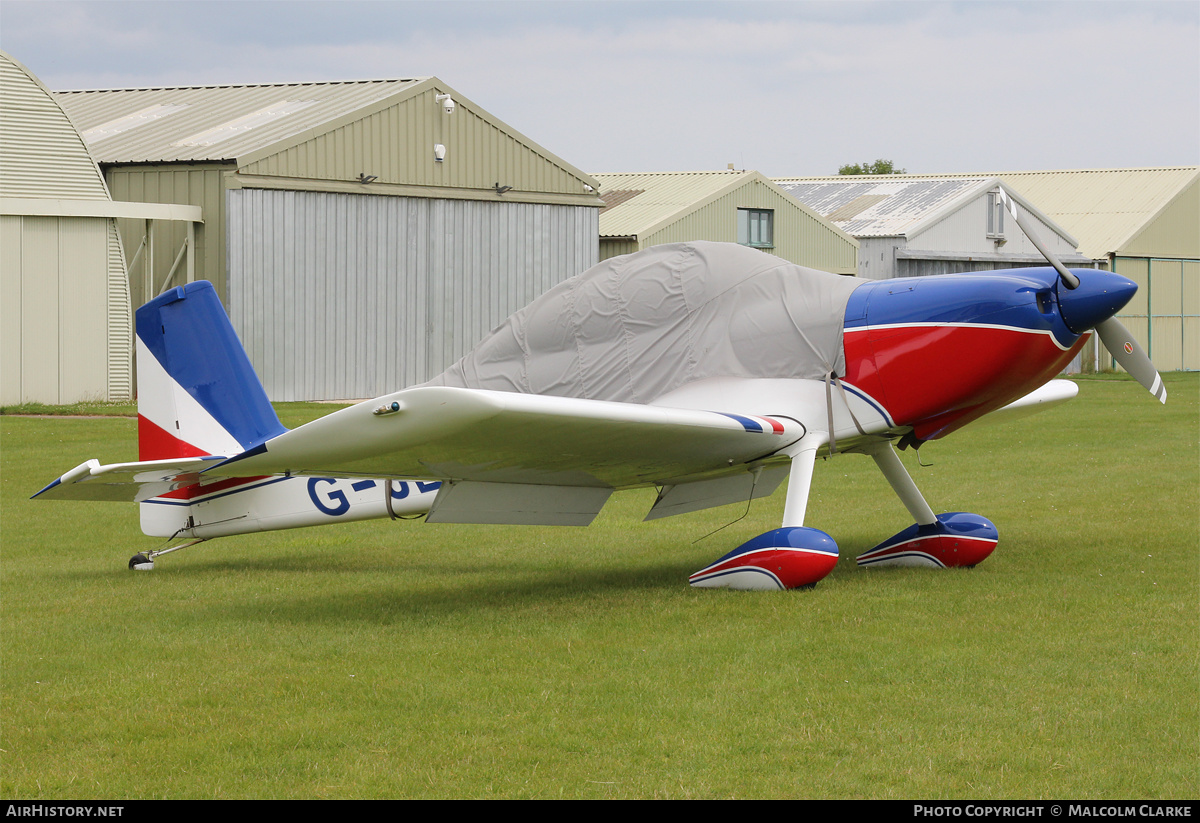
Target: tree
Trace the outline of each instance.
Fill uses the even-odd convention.
[[[871,175],[906,174],[906,169],[895,169],[893,161],[884,159],[878,159],[872,163],[867,163],[841,166],[838,171],[838,175]]]

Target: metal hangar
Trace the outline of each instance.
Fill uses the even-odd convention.
[[[435,77],[362,81],[70,91],[55,96],[78,126],[118,200],[193,204],[203,209],[204,225],[191,242],[179,231],[145,232],[140,225],[122,224],[128,258],[145,242],[144,257],[158,274],[147,278],[131,272],[135,306],[184,280],[174,262],[186,253],[194,255],[196,277],[213,281],[272,400],[341,399],[372,396],[429,378],[454,361],[493,326],[559,281],[596,263],[599,200],[594,179],[520,134]]]
[[[855,274],[859,244],[855,239],[756,171],[725,171],[595,174],[605,206],[600,215],[600,259],[605,259],[660,244],[696,240],[735,242],[762,250],[804,266],[844,274]]]

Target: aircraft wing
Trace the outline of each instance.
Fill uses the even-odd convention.
[[[432,479],[444,481],[427,519],[431,522],[588,525],[615,489],[660,485],[667,494],[681,483],[703,491],[683,498],[676,492],[656,507],[658,517],[771,493],[782,478],[781,472],[751,473],[748,464],[776,454],[801,438],[806,428],[796,419],[779,416],[757,416],[551,396],[444,387],[421,387],[405,390],[345,409],[279,436],[205,471],[205,477],[286,474],[311,476]],[[744,482],[721,483],[721,479],[738,475]]]
[[[792,418],[772,416],[762,417],[604,401],[445,387],[418,387],[346,408],[279,436],[206,470],[206,475],[235,476],[282,474],[408,478],[616,489],[667,483],[681,478],[719,473],[778,452],[803,436],[804,427]]]
[[[787,471],[774,467],[752,474],[747,465],[771,456],[802,438],[806,428],[792,417],[748,415],[537,395],[442,387],[421,387],[406,390],[352,406],[275,437],[234,457],[209,457],[104,465],[92,460],[78,466],[35,495],[42,498],[142,501],[197,482],[222,483],[226,479],[277,475],[445,480],[428,519],[433,522],[581,524],[589,523],[615,489],[654,485],[667,486],[655,517],[771,494]]]

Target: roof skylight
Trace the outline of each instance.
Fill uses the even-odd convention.
[[[187,108],[187,104],[167,104],[154,105],[105,123],[82,132],[82,137],[86,143],[94,143],[156,121]]]
[[[182,139],[172,144],[178,147],[205,147],[214,145],[304,109],[318,102],[313,99],[308,101],[280,101],[243,116]]]

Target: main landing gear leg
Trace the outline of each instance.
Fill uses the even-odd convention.
[[[915,524],[859,556],[856,561],[859,566],[883,566],[970,567],[987,558],[998,543],[998,534],[994,524],[980,515],[959,512],[935,515],[915,484],[890,443],[886,442],[876,446],[869,452],[891,486],[915,520]]]
[[[789,453],[792,459],[782,527],[765,533],[745,543],[716,562],[690,576],[691,585],[697,587],[721,587],[746,590],[774,590],[812,587],[831,572],[838,559],[837,545],[829,535],[819,530],[803,527],[816,453],[828,441],[825,433],[812,433],[801,439]]]
[[[204,542],[205,538],[197,538],[169,548],[157,551],[140,553],[131,558],[129,562],[129,568],[132,570],[149,571],[154,569],[154,559],[162,555],[183,549]]]

